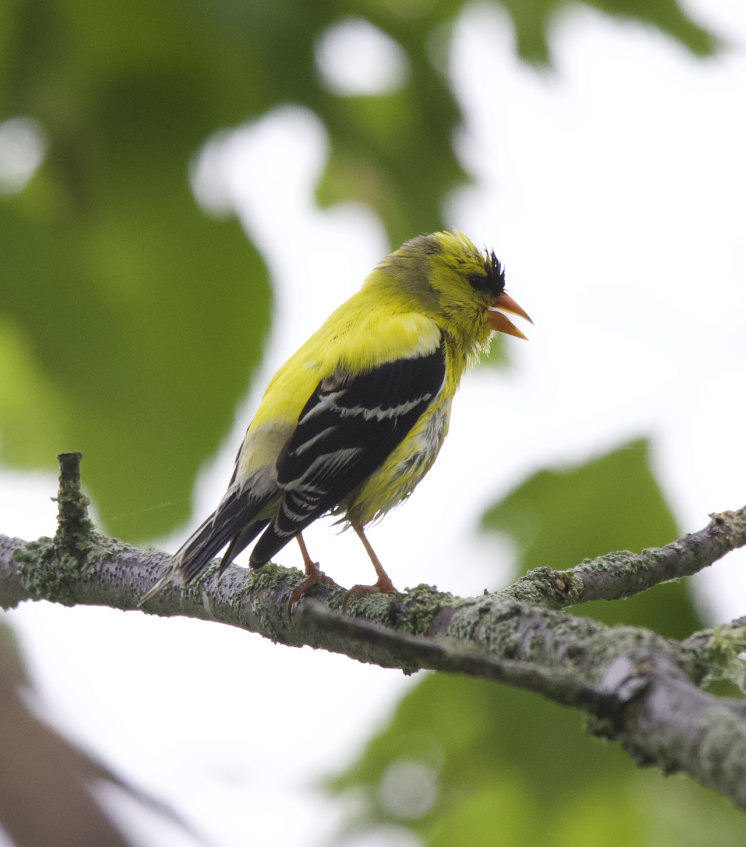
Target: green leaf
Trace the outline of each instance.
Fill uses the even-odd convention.
[[[656,28],[679,42],[697,56],[711,56],[719,46],[717,39],[685,14],[676,0],[655,0],[651,2],[644,0],[586,0],[585,4],[620,20],[637,21]],[[526,60],[540,64],[548,64],[550,57],[548,35],[556,18],[563,12],[577,5],[566,0],[503,0],[503,4],[510,15],[516,30],[516,38],[519,55]]]
[[[682,776],[667,777],[657,770],[640,770],[619,747],[583,735],[583,716],[524,692],[480,680],[434,674],[426,676],[400,703],[388,727],[369,742],[363,755],[348,771],[329,783],[330,791],[356,801],[357,815],[350,820],[352,828],[364,830],[389,822],[408,827],[434,847],[486,847],[499,843],[516,847],[573,847],[603,843],[612,847],[660,847],[707,844],[716,847],[734,847],[746,838],[746,819],[729,802]],[[386,777],[401,760],[420,763],[436,774],[436,800],[422,816],[411,820],[395,813],[400,806],[386,806]]]
[[[578,467],[539,471],[484,514],[482,525],[485,530],[506,532],[520,548],[519,573],[544,565],[563,570],[605,553],[625,549],[638,552],[647,547],[662,546],[678,537],[680,532],[651,471],[648,441],[640,439]],[[573,611],[580,615],[593,617],[608,624],[624,623],[649,627],[671,638],[685,638],[700,626],[686,583],[682,581],[665,584],[626,600],[610,602],[600,601],[584,604]]]
[[[266,328],[269,301],[262,262],[235,225],[208,221],[194,207],[182,182],[174,198],[164,177],[158,199],[121,190],[105,214],[70,225],[58,220],[29,226],[19,201],[0,205],[0,227],[8,241],[0,256],[0,275],[5,280],[0,341],[0,373],[5,369],[20,382],[10,404],[1,407],[3,461],[24,467],[53,466],[56,452],[79,449],[85,456],[85,477],[107,529],[125,538],[147,538],[187,516],[190,490],[201,460],[217,449],[220,436],[230,425],[234,403],[246,389],[254,363],[258,360]]]

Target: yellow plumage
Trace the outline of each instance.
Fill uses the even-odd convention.
[[[447,433],[452,399],[464,372],[488,346],[493,329],[524,337],[497,308],[529,317],[504,291],[504,274],[494,254],[482,255],[463,234],[442,232],[413,239],[379,263],[358,292],[337,310],[273,376],[246,434],[227,493],[216,510],[175,555],[166,574],[143,599],[147,599],[174,575],[188,582],[229,542],[222,568],[261,533],[249,560],[252,567],[259,567],[295,536],[300,540],[308,578],[291,595],[291,603],[313,584],[328,579],[309,558],[300,532],[321,514],[332,512],[357,531],[380,577],[375,586],[357,586],[349,592],[356,597],[368,591],[394,590],[365,537],[363,527],[406,498],[430,468]]]

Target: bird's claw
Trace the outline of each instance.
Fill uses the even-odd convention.
[[[380,579],[373,585],[355,585],[346,592],[342,606],[342,613],[346,614],[347,605],[350,600],[357,600],[368,594],[389,593],[396,593],[397,590],[390,579],[388,577]]]
[[[288,614],[288,618],[292,623],[292,608],[294,604],[298,602],[311,587],[318,584],[325,584],[339,588],[340,586],[330,577],[320,570],[318,563],[311,563],[312,567],[307,567],[306,571],[307,575],[305,579],[293,589],[289,597],[287,609]]]

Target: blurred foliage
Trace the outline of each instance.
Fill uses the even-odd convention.
[[[101,787],[114,788],[155,815],[160,824],[169,823],[177,828],[180,834],[189,835],[188,844],[204,843],[189,826],[169,807],[143,791],[133,787],[109,769],[66,740],[41,720],[38,713],[45,709],[37,697],[29,697],[32,687],[12,630],[0,618],[0,797],[0,842],[21,847],[41,847],[48,844],[57,847],[126,847],[131,844],[99,804]]]
[[[28,681],[12,631],[0,620],[0,744],[3,754],[0,758],[0,829],[5,843],[26,847],[53,844],[63,847],[125,847],[131,843],[122,836],[87,791],[94,780],[119,785],[119,780],[40,721],[28,706]]]
[[[392,823],[407,828],[433,847],[487,847],[491,845],[565,847],[602,844],[612,847],[660,847],[708,844],[717,847],[746,843],[746,818],[728,802],[682,776],[665,778],[658,770],[641,771],[620,747],[583,735],[583,716],[524,692],[465,677],[427,675],[398,705],[388,727],[369,742],[362,756],[348,771],[329,783],[332,791],[358,801],[350,827],[366,829]],[[636,550],[665,544],[678,536],[677,528],[651,472],[648,442],[639,440],[579,467],[537,473],[484,514],[483,528],[508,534],[520,552],[514,578],[539,564],[565,570],[585,559],[618,549]],[[685,582],[667,584],[628,600],[583,604],[576,612],[612,624],[620,622],[646,626],[673,638],[683,638],[701,626]]]
[[[663,546],[681,535],[650,469],[648,441],[638,440],[577,468],[540,471],[487,511],[482,520],[482,529],[507,533],[520,549],[519,575],[538,566],[550,566],[560,571],[612,551],[626,549],[636,552],[648,547]],[[692,604],[687,581],[665,583],[628,599],[613,602],[599,601],[584,604],[571,611],[612,625],[621,623],[651,628],[670,638],[684,639],[701,626]]]
[[[56,452],[81,449],[86,459],[85,477],[106,529],[132,541],[161,535],[185,519],[196,470],[217,449],[260,356],[269,321],[271,297],[264,263],[233,220],[210,220],[199,212],[188,188],[188,166],[203,143],[216,131],[258,118],[277,105],[293,101],[316,112],[329,130],[330,155],[318,196],[325,204],[349,197],[370,204],[382,218],[393,243],[442,226],[440,203],[447,191],[466,178],[450,145],[460,115],[445,74],[449,29],[462,8],[463,0],[184,0],[118,0],[6,0],[0,4],[0,120],[26,115],[41,123],[48,143],[48,156],[28,186],[16,195],[0,196],[0,456],[5,463],[26,468],[53,468]],[[350,16],[363,16],[398,42],[409,60],[408,84],[387,96],[341,97],[325,88],[315,67],[314,46],[330,24]],[[650,22],[698,54],[713,49],[713,39],[686,17],[672,0],[613,0],[591,4],[606,12]],[[523,58],[545,62],[551,21],[567,4],[550,0],[504,0],[517,29],[517,46]]]
[[[717,45],[715,39],[687,16],[675,0],[594,0],[584,0],[586,5],[622,20],[636,20],[653,26],[673,37],[696,55],[704,56],[712,53]],[[510,15],[515,27],[518,52],[525,59],[540,63],[548,61],[550,53],[546,33],[551,30],[551,23],[558,14],[577,4],[561,0],[503,0],[503,4]]]

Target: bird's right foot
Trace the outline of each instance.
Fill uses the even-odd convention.
[[[368,594],[389,593],[396,593],[397,590],[388,576],[384,574],[374,585],[355,585],[346,592],[343,602],[342,609],[342,613],[346,614],[347,605],[349,601],[359,599]]]

